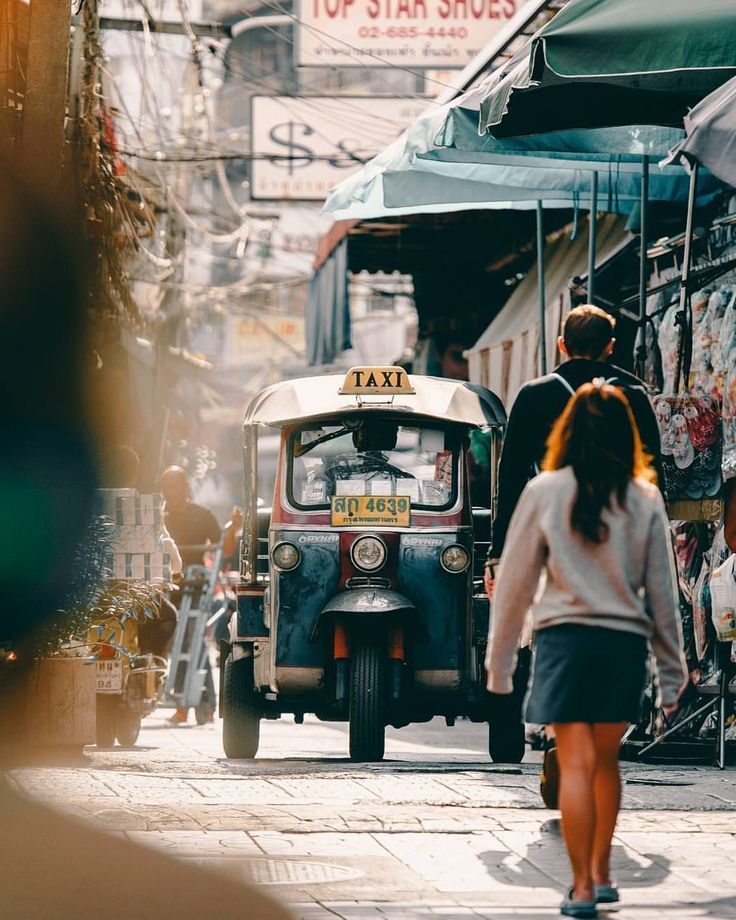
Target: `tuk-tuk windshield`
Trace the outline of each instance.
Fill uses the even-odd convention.
[[[413,507],[441,510],[451,507],[456,502],[459,436],[437,428],[402,425],[392,421],[369,419],[360,421],[349,420],[342,424],[304,426],[292,434],[288,483],[290,501],[297,507],[313,509],[329,506],[332,496],[408,496]]]

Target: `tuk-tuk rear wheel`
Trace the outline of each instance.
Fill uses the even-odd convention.
[[[136,744],[140,732],[141,722],[141,717],[136,713],[122,707],[116,712],[115,729],[117,739],[120,745],[124,747],[132,747]]]
[[[354,761],[366,762],[381,761],[384,755],[385,742],[386,660],[385,643],[366,639],[355,644],[351,659],[351,670],[349,716],[350,758]]]
[[[116,721],[119,704],[119,696],[114,694],[96,693],[96,747],[109,748],[114,746],[116,734]]]
[[[256,756],[259,744],[260,726],[260,714],[254,689],[253,658],[233,659],[231,653],[225,663],[223,686],[223,746],[226,757],[236,759],[252,759]]]

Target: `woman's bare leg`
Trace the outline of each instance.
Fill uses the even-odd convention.
[[[560,805],[564,837],[573,872],[574,898],[584,900],[593,899],[593,880],[591,869],[596,820],[594,784],[597,767],[595,739],[592,725],[584,723],[558,723],[553,726],[555,734],[560,768]]]
[[[620,742],[626,729],[627,722],[614,724],[597,724],[593,726],[594,740],[597,757],[597,765],[594,782],[594,791],[596,820],[591,864],[593,884],[611,885],[610,870],[611,845],[620,806],[621,792],[621,783],[619,765]]]

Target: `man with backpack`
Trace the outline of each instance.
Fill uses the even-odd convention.
[[[566,318],[557,346],[565,359],[555,371],[525,384],[519,392],[509,415],[499,469],[498,503],[493,525],[492,539],[485,568],[485,584],[489,597],[493,595],[496,568],[502,555],[509,522],[527,482],[539,472],[550,432],[579,386],[599,378],[623,389],[628,399],[646,451],[652,458],[659,473],[660,443],[657,421],[644,383],[634,375],[610,363],[615,344],[615,318],[594,305],[586,304],[574,308]],[[542,778],[542,795],[548,807],[556,807],[557,769],[553,742],[548,741]]]

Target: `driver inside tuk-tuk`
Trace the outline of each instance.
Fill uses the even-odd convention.
[[[388,462],[388,460],[383,451],[393,451],[396,447],[398,436],[398,424],[377,420],[365,420],[360,422],[352,433],[353,445],[358,453]]]
[[[391,463],[387,454],[395,450],[398,438],[398,424],[383,420],[372,419],[359,421],[352,431],[352,441],[356,452],[336,454],[312,479],[327,482],[329,493],[334,494],[336,480],[369,479],[414,478],[412,474],[400,469]]]

